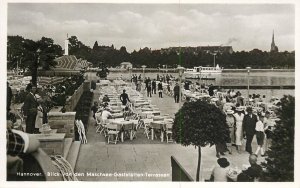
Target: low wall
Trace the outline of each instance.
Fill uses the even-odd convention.
[[[76,112],[66,112],[64,113],[60,112],[49,112],[48,115],[48,123],[52,130],[53,129],[57,129],[57,133],[64,133],[67,135],[64,137],[68,138],[72,138],[74,141],[74,126],[75,116]]]
[[[67,112],[70,112],[75,111],[75,108],[77,104],[80,99],[81,96],[84,91],[89,91],[91,89],[91,85],[90,81],[86,81],[88,80],[85,81],[81,84],[77,90],[75,90],[74,94],[67,99],[65,107]]]
[[[171,160],[172,174],[172,181],[194,181],[193,179],[186,171],[176,159],[174,156],[171,156]]]

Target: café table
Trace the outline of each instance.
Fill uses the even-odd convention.
[[[121,142],[124,142],[124,132],[129,131],[130,136],[130,140],[134,139],[133,138],[134,125],[136,123],[132,121],[131,120],[127,121],[122,118],[118,118],[116,119],[110,119],[109,122],[112,123],[113,123],[119,126],[118,129],[121,130]]]
[[[119,109],[111,109],[110,112],[113,113],[121,113],[121,110]]]
[[[152,111],[152,114],[155,116],[159,116],[161,112],[156,110],[157,111]]]
[[[123,118],[123,113],[112,113],[112,117],[115,118]]]
[[[153,116],[153,121],[164,121],[165,118],[162,116]]]

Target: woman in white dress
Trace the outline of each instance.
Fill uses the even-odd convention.
[[[236,140],[236,144],[238,153],[240,153],[243,139],[243,130],[242,125],[244,116],[243,112],[242,114],[243,109],[239,107],[236,108],[237,113],[234,114],[234,115],[236,122],[236,128],[235,132]]]
[[[37,131],[41,128],[42,128],[43,120],[43,108],[41,104],[42,100],[40,96],[39,95],[35,95],[36,97],[36,99],[39,105],[38,104],[37,110],[37,114],[35,123],[35,127]]]

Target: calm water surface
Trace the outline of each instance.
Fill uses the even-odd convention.
[[[270,71],[266,72],[250,72],[249,79],[250,85],[277,85],[281,86],[288,85],[295,85],[295,72],[277,72]],[[203,77],[214,77],[217,79],[212,81],[207,81],[203,80],[202,83],[217,85],[239,86],[240,85],[247,86],[248,76],[246,72],[225,72],[219,75],[206,75]],[[267,99],[270,99],[273,95],[280,98],[284,95],[291,95],[295,96],[295,90],[278,89],[276,90],[250,90],[250,94],[257,93],[255,94],[266,95]],[[130,79],[130,72],[111,72],[107,78],[117,78]],[[145,77],[149,77],[152,79],[156,79],[157,72],[155,73],[145,73]],[[244,97],[247,95],[247,90],[240,90]],[[179,74],[175,73],[167,73],[170,74],[177,78]],[[143,72],[134,72],[134,74],[141,74],[143,78]],[[196,82],[200,81],[194,79],[190,81]],[[164,74],[160,72],[160,76]],[[96,76],[92,79],[97,79]]]

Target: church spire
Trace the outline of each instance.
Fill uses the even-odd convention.
[[[272,40],[272,44],[275,44],[274,37],[274,29],[273,31]]]
[[[271,50],[269,51],[274,52],[278,52],[278,48],[275,44],[274,35],[274,29],[273,31],[272,37]]]

